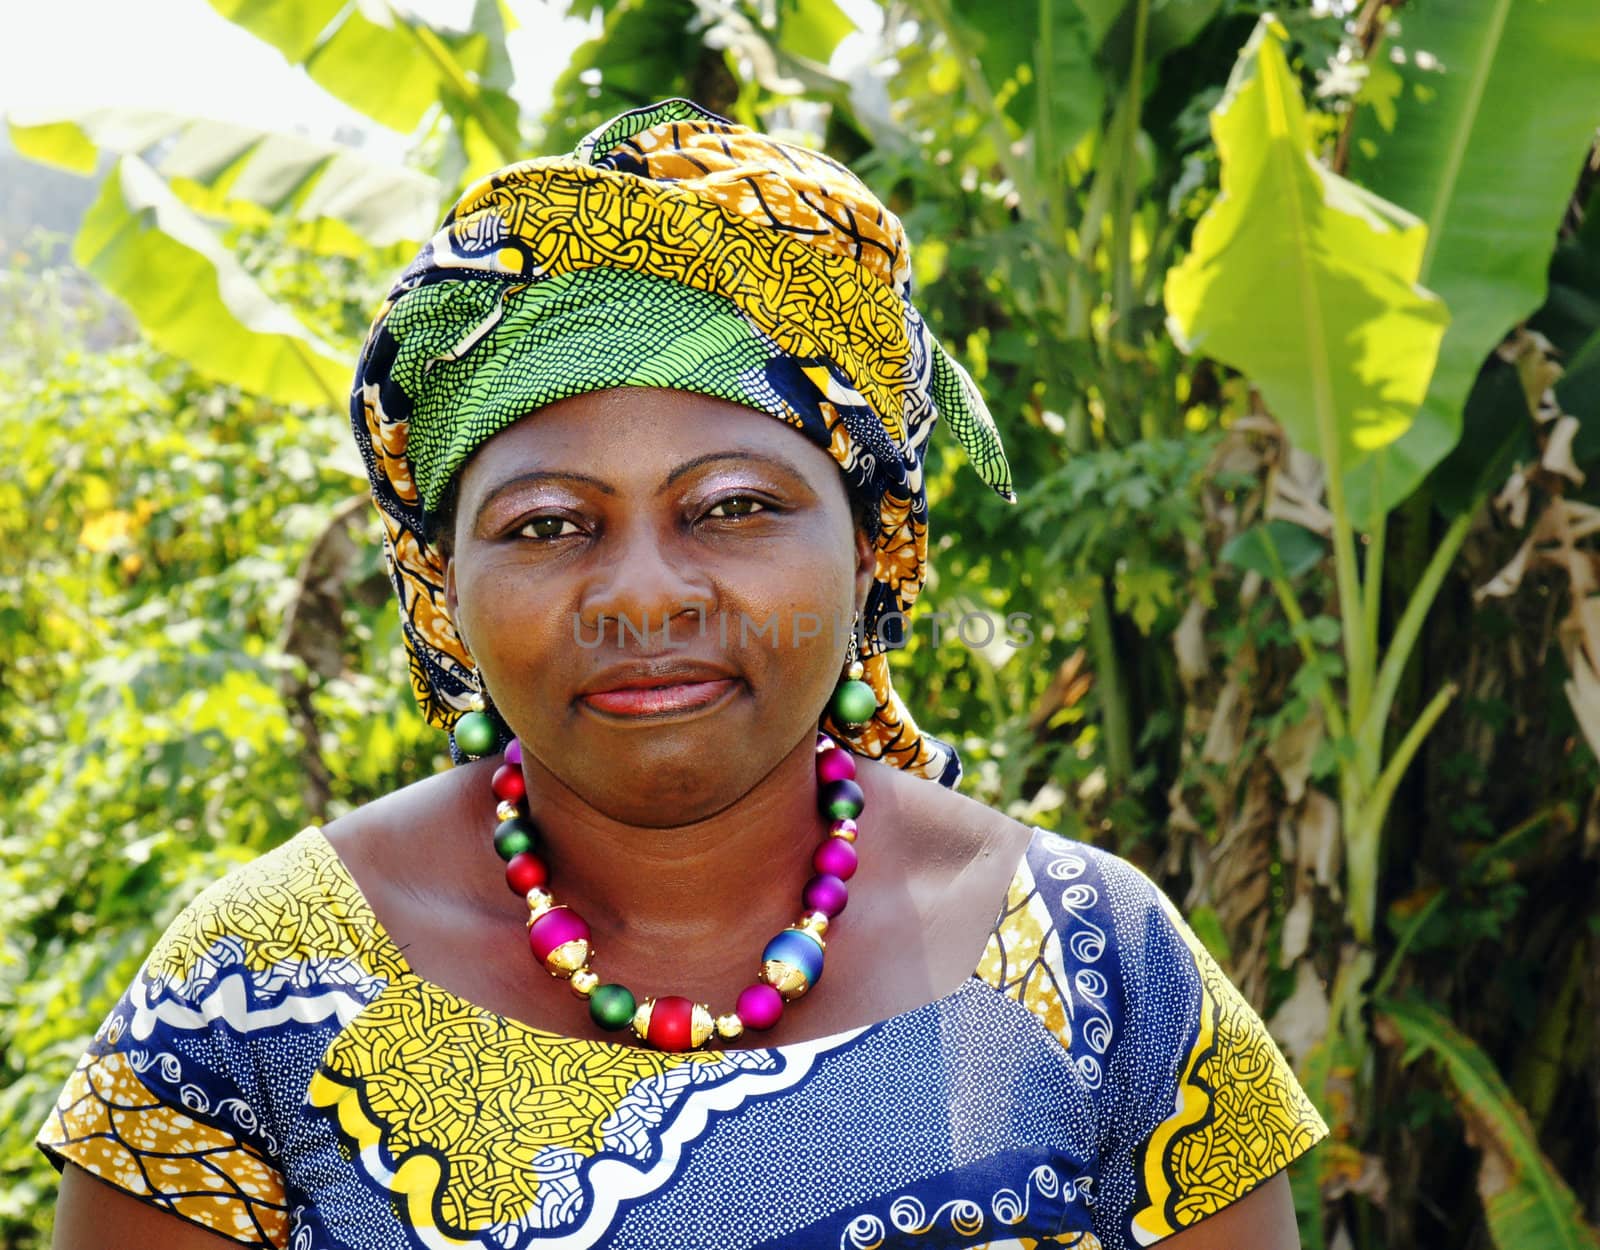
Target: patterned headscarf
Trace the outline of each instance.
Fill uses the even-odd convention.
[[[845,167],[821,154],[763,136],[681,99],[622,114],[584,139],[570,157],[533,159],[504,168],[470,187],[395,285],[376,317],[356,372],[350,415],[384,526],[386,558],[398,596],[414,691],[429,722],[449,728],[467,708],[477,686],[473,666],[444,604],[442,559],[431,524],[464,462],[491,436],[544,405],[581,393],[621,386],[673,388],[740,402],[787,422],[836,459],[854,495],[876,503],[876,571],[863,616],[861,660],[879,706],[870,723],[846,728],[825,715],[821,726],[857,751],[954,787],[963,771],[953,746],[919,730],[892,686],[885,650],[904,645],[907,630],[885,615],[910,611],[926,576],[928,521],[922,469],[928,437],[940,415],[950,424],[983,481],[1009,502],[1015,500],[999,435],[969,375],[944,352],[912,305],[908,246],[901,224]]]

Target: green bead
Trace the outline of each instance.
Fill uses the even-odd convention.
[[[835,692],[832,705],[834,719],[844,725],[861,725],[871,720],[877,709],[877,699],[871,687],[862,680],[853,679],[840,683]]]
[[[535,830],[527,821],[520,817],[513,817],[500,823],[494,834],[495,849],[502,859],[508,861],[515,855],[532,849]]]
[[[602,1028],[613,1031],[624,1028],[632,1021],[637,1005],[633,994],[626,988],[617,984],[605,984],[596,987],[589,996],[589,1008],[592,1020]]]
[[[466,755],[481,756],[488,754],[494,748],[496,735],[492,722],[484,712],[471,711],[465,714],[457,721],[453,731],[456,744]]]

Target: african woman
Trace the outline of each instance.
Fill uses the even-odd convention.
[[[888,671],[927,573],[929,523],[922,471],[929,435],[942,417],[989,489],[1014,498],[1000,439],[978,393],[912,307],[902,226],[845,168],[676,100],[618,116],[566,157],[511,165],[468,190],[380,308],[357,371],[351,414],[382,523],[416,694],[459,765],[296,837],[208,889],[170,926],[78,1064],[38,1142],[64,1168],[56,1246],[180,1250],[235,1244],[302,1248],[781,1247],[1298,1247],[1284,1167],[1328,1133],[1266,1031],[1159,889],[1123,859],[1013,820],[958,793],[962,762],[951,745],[919,729]]]

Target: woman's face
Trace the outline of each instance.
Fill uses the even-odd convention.
[[[864,602],[873,572],[873,545],[854,525],[842,474],[834,460],[792,427],[732,402],[681,392],[625,387],[558,401],[497,435],[476,452],[461,474],[446,581],[447,602],[494,703],[535,761],[598,811],[631,824],[667,826],[710,816],[743,795],[810,734],[841,673],[852,614]],[[677,686],[649,695],[637,687],[665,681]],[[673,664],[701,666],[700,671],[659,672]],[[633,693],[606,695],[601,689],[629,685]]]

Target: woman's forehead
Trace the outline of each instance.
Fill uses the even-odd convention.
[[[632,479],[664,479],[697,462],[740,459],[793,473],[811,482],[842,476],[835,461],[798,429],[771,415],[733,402],[694,393],[650,388],[614,388],[565,398],[524,417],[485,442],[463,470],[462,485],[465,492],[494,488],[486,479],[510,472],[564,471]]]

